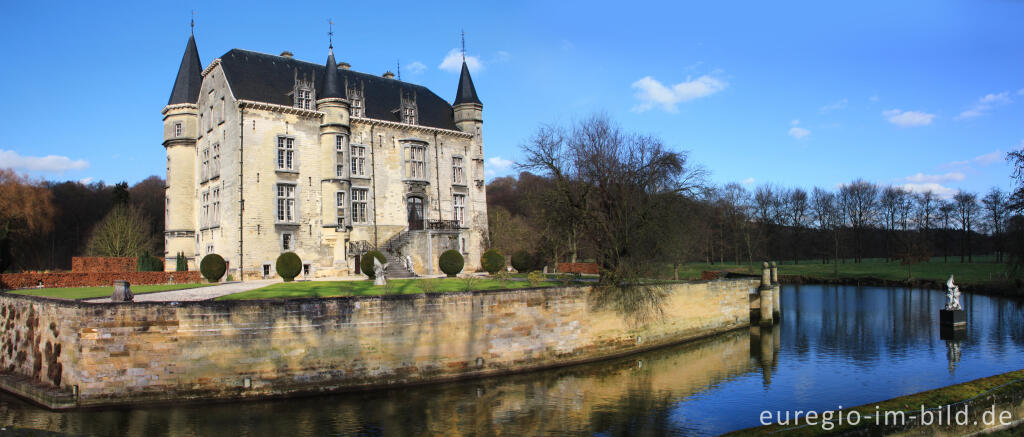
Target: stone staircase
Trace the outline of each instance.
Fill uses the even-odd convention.
[[[386,273],[386,277],[389,279],[400,278],[407,278],[418,277],[415,273],[407,268],[404,261],[401,257],[392,254],[388,252],[384,252],[388,265]]]
[[[408,230],[404,230],[387,241],[380,247],[380,251],[384,254],[388,263],[387,278],[408,278],[417,276],[413,271],[406,267],[404,257],[400,255],[402,248],[409,243],[411,236]]]

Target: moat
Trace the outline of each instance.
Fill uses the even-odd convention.
[[[599,435],[712,435],[757,425],[760,412],[765,409],[822,410],[869,403],[1018,369],[1024,361],[1024,301],[965,294],[962,300],[969,314],[966,340],[948,342],[939,338],[938,310],[946,302],[942,291],[850,286],[787,285],[782,288],[782,322],[774,327],[742,329],[698,341],[612,360],[525,374],[400,389],[280,400],[57,412],[45,410],[0,392],[0,423],[6,426],[40,429],[75,435],[164,435],[187,436],[228,435],[263,436],[479,434],[530,435],[590,434]]]

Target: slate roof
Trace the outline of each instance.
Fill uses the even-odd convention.
[[[238,49],[232,49],[219,58],[227,79],[236,98],[289,106],[294,106],[292,94],[294,87],[296,70],[300,79],[313,79],[318,98],[323,97],[324,87],[325,66],[284,57]],[[415,93],[419,125],[452,130],[458,130],[454,123],[454,111],[447,102],[425,87],[396,80],[349,70],[337,69],[340,87],[340,94],[344,96],[346,88],[362,82],[364,101],[364,114],[366,118],[398,122],[400,120],[401,92]]]
[[[465,61],[463,61],[461,73],[456,96],[454,103],[456,105],[463,103],[469,103],[482,104],[479,99],[476,92],[475,87],[472,81],[468,67]]]
[[[323,89],[317,98],[345,98],[345,91],[340,84],[338,75],[337,74],[337,67],[333,52],[331,48],[325,68],[324,84]]]
[[[194,37],[190,35],[168,103],[168,105],[183,103],[197,103],[202,80],[202,68]]]

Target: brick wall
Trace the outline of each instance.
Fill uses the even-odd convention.
[[[44,389],[33,389],[21,394],[53,407],[102,405],[165,400],[261,397],[435,381],[569,364],[661,346],[750,325],[748,295],[756,280],[730,280],[668,285],[661,308],[665,317],[641,323],[609,306],[595,305],[593,292],[584,287],[417,295],[259,301],[93,304],[0,294],[0,313],[6,326],[1,334],[0,369],[68,394],[77,385],[80,396],[70,405],[48,404]],[[0,377],[0,385],[11,390],[8,377]]]
[[[137,258],[133,257],[72,257],[72,272],[79,273],[94,273],[117,272],[135,272],[137,268]]]
[[[200,281],[200,272],[195,271],[175,272],[138,272],[132,271],[126,272],[74,273],[22,273],[0,274],[0,289],[15,289],[36,287],[41,283],[44,288],[69,287],[109,286],[116,280],[127,280],[130,284],[137,285],[176,283],[195,283]]]

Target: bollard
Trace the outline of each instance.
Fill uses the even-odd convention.
[[[774,323],[774,318],[773,287],[771,283],[771,277],[770,268],[768,262],[764,262],[763,265],[761,280],[761,285],[758,290],[760,297],[759,308],[760,306],[760,320],[759,324],[762,326],[772,326]]]

